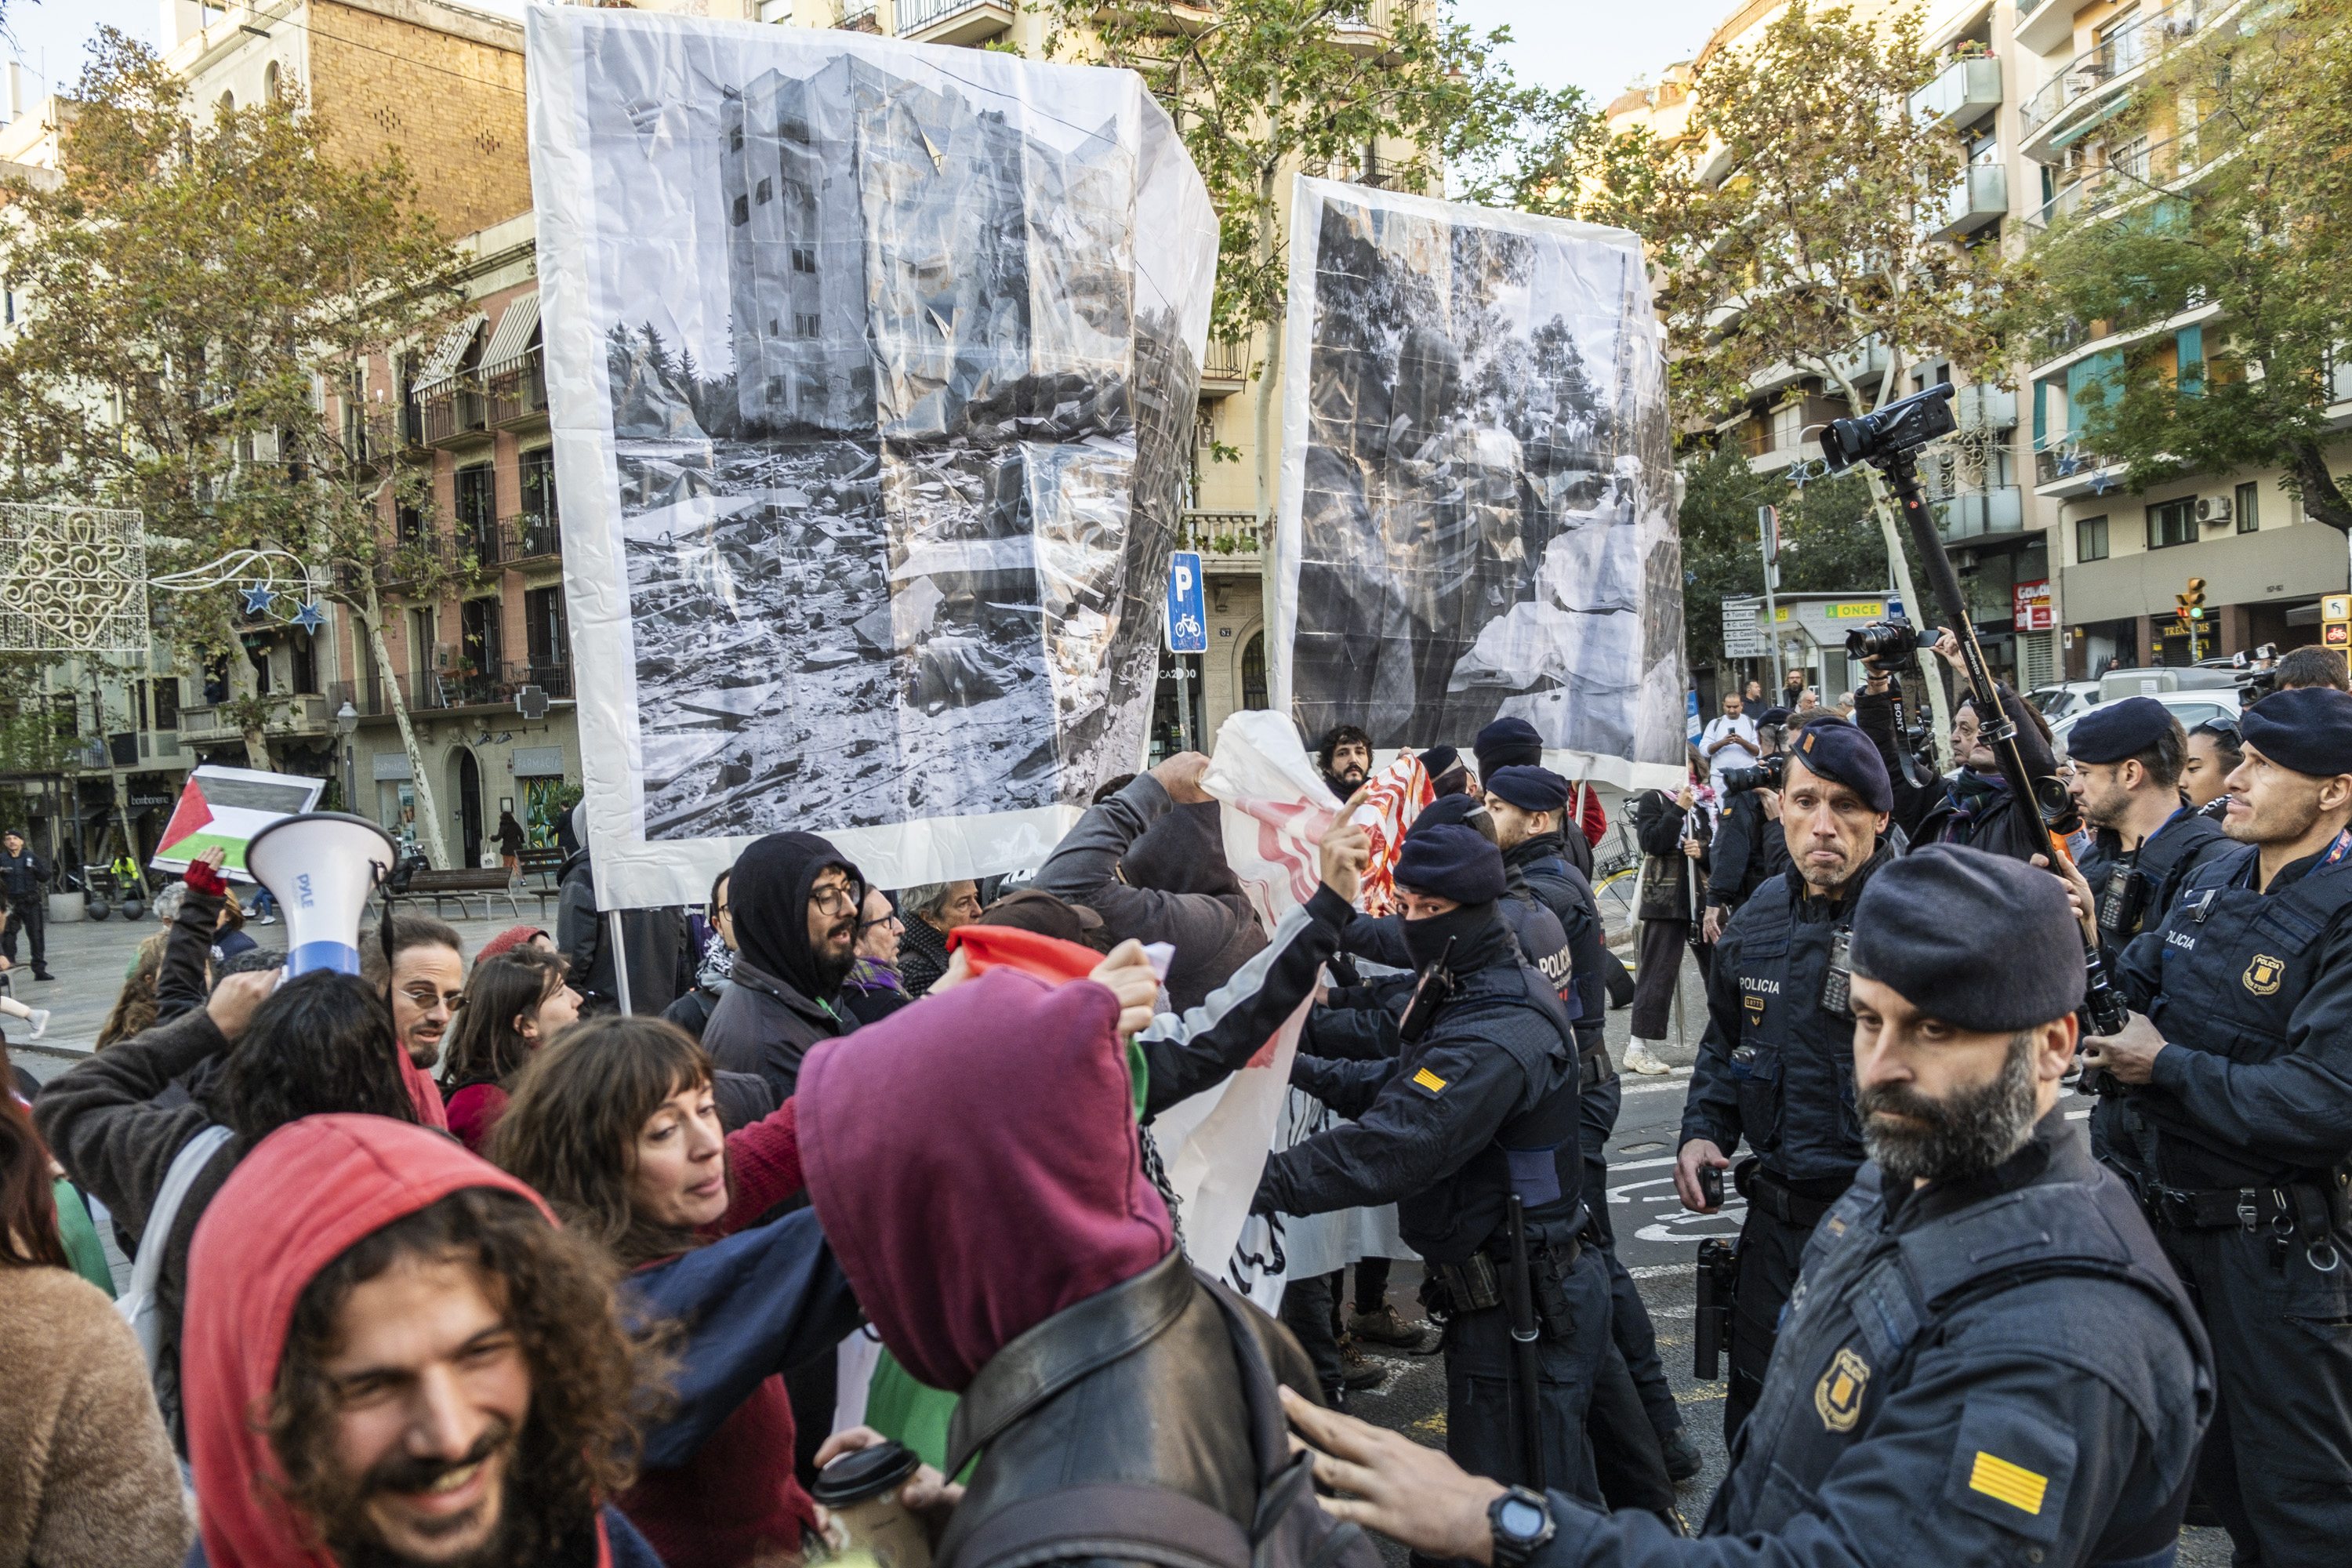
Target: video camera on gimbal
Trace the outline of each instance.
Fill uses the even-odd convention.
[[[1820,437],[1829,471],[1840,473],[1860,461],[1879,464],[1916,450],[1958,428],[1951,405],[1956,390],[1947,383],[1888,405],[1874,413],[1830,422]]]

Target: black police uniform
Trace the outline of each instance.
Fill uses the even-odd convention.
[[[1746,790],[1734,795],[1719,814],[1719,821],[1711,847],[1706,893],[1707,905],[1732,912],[1744,905],[1768,879],[1790,868],[1784,831],[1766,812],[1760,790]]]
[[[1814,894],[1790,873],[1769,879],[1731,920],[1718,943],[1708,982],[1708,1024],[1694,1068],[1679,1141],[1706,1138],[1729,1156],[1744,1138],[1754,1154],[1734,1174],[1748,1206],[1741,1231],[1725,1421],[1727,1437],[1735,1436],[1761,1394],[1782,1305],[1789,1299],[1807,1237],[1832,1203],[1843,1194],[1865,1158],[1854,1103],[1852,1015],[1824,1002],[1834,954],[1849,939],[1853,910],[1868,879],[1894,856],[1883,843],[1834,901]]]
[[[1555,1537],[1530,1558],[1539,1568],[1858,1568],[1878,1564],[2159,1567],[2171,1562],[2200,1434],[2212,1402],[2210,1354],[2191,1305],[2122,1183],[2091,1159],[2084,1141],[2054,1110],[2019,1152],[1988,1173],[1916,1189],[1885,1190],[1877,1165],[1866,1165],[1813,1236],[1780,1334],[1765,1394],[1733,1446],[1732,1463],[1698,1541],[1675,1541],[1650,1517],[1628,1511],[1604,1517],[1554,1496]]]
[[[2344,1563],[2352,1552],[2352,1225],[2347,1225],[2347,1181],[2352,1179],[2352,832],[2321,854],[2284,868],[2266,891],[2258,888],[2259,846],[2210,859],[2189,879],[2158,928],[2132,942],[2120,967],[2120,985],[2168,1041],[2132,1101],[2149,1130],[2152,1164],[2144,1196],[2161,1241],[2197,1298],[2214,1344],[2221,1405],[2200,1468],[2200,1489],[2228,1525],[2243,1560],[2275,1568]]]
[[[14,963],[17,958],[17,933],[21,931],[28,941],[30,964],[37,979],[50,978],[46,957],[47,885],[50,875],[49,864],[28,847],[14,856],[0,848],[0,892],[4,892],[10,915],[5,932],[0,932],[0,954]]]
[[[1584,1249],[1576,1059],[1570,1024],[1548,982],[1521,960],[1508,925],[1497,912],[1450,956],[1454,984],[1423,1032],[1391,1059],[1350,1062],[1299,1056],[1292,1081],[1354,1123],[1321,1133],[1269,1159],[1253,1208],[1300,1215],[1396,1202],[1402,1236],[1425,1260],[1433,1281],[1423,1299],[1444,1314],[1448,1395],[1447,1452],[1467,1470],[1507,1479],[1523,1475],[1513,1411],[1514,1368],[1507,1315],[1501,1304],[1472,1308],[1449,1294],[1469,1274],[1507,1278],[1506,1195],[1517,1189],[1523,1200],[1539,1300],[1545,1477],[1580,1498],[1600,1498],[1583,1421],[1609,1343],[1609,1290],[1599,1258]]]
[[[1659,1355],[1654,1325],[1636,1284],[1614,1252],[1613,1226],[1608,1212],[1606,1150],[1622,1111],[1623,1084],[1605,1048],[1607,1005],[1604,931],[1589,879],[1563,856],[1564,834],[1556,831],[1529,837],[1503,854],[1507,872],[1552,913],[1567,935],[1574,981],[1571,994],[1576,1038],[1582,1069],[1580,1103],[1585,1181],[1592,1237],[1599,1243],[1611,1282],[1613,1340],[1654,1434],[1663,1445],[1685,1426]]]
[[[2134,850],[2126,850],[2114,829],[2095,829],[2091,846],[2076,863],[2096,900],[2102,963],[2112,974],[2131,941],[2159,925],[2183,883],[2200,865],[2236,847],[2216,822],[2188,805],[2184,797],[2173,815]],[[2131,1108],[2129,1089],[2104,1075],[2094,1075],[2084,1086],[2100,1096],[2090,1121],[2093,1153],[2137,1188],[2146,1169],[2145,1131],[2137,1113]]]

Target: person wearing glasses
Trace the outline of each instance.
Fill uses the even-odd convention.
[[[2185,757],[2181,775],[2181,787],[2190,805],[2219,825],[2226,816],[2228,777],[2242,763],[2243,754],[2238,724],[2234,721],[2218,718],[2205,721],[2187,731]]]
[[[898,966],[899,944],[905,927],[887,891],[879,889],[868,889],[855,932],[855,961],[842,993],[843,1005],[862,1023],[875,1023],[915,1000],[904,984]]]
[[[802,1059],[818,1041],[853,1032],[860,1020],[842,1005],[842,991],[855,964],[858,926],[868,887],[854,863],[821,837],[800,831],[768,835],[747,848],[732,868],[727,900],[737,947],[729,986],[709,1017],[701,1042],[719,1068],[761,1075],[782,1101],[794,1093]]]

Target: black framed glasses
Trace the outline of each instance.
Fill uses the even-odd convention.
[[[859,920],[856,930],[861,934],[877,928],[886,926],[896,926],[903,931],[903,922],[894,909],[887,911],[882,916],[872,920]]]

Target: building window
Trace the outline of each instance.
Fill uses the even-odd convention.
[[[2242,534],[2257,531],[2259,528],[2259,483],[2248,482],[2235,486],[2234,507],[2236,531]]]
[[[1253,634],[1244,648],[1241,662],[1242,708],[1252,710],[1265,710],[1270,705],[1265,654],[1265,639],[1263,632]]]
[[[280,67],[274,59],[266,66],[264,75],[264,97],[267,101],[274,103],[279,101],[282,93]]]
[[[2200,536],[2193,497],[2150,506],[2147,510],[2147,547],[2152,550],[2195,542]]]
[[[772,200],[772,181],[768,178],[762,178],[756,186],[755,198],[759,205],[767,205]]]
[[[2104,515],[2078,520],[2076,526],[2076,555],[2078,562],[2087,563],[2106,559],[2108,555],[2108,518]]]
[[[817,314],[795,312],[794,316],[795,336],[804,340],[812,340],[821,336],[821,321]]]
[[[733,225],[741,226],[748,223],[750,215],[750,205],[748,196],[740,195],[734,198],[732,212]]]
[[[814,247],[796,246],[792,247],[792,268],[794,272],[814,275],[817,270],[815,250]]]
[[[179,724],[179,681],[175,676],[157,679],[152,687],[153,728],[157,730],[175,730]]]

